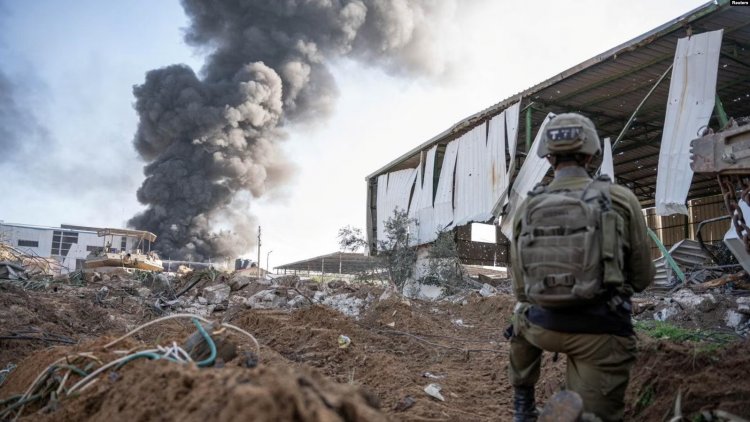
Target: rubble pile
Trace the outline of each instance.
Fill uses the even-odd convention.
[[[257,276],[252,272],[181,269],[171,274],[125,270],[68,274],[37,290],[0,282],[0,319],[5,321],[0,339],[0,419],[19,415],[21,420],[99,420],[111,418],[203,420],[216,417],[231,419],[250,414],[271,420],[286,420],[291,410],[299,420],[418,420],[509,420],[512,394],[505,375],[509,343],[502,337],[515,303],[508,278],[486,279],[477,286],[431,302],[405,297],[391,286],[361,284],[340,280],[324,282],[292,276]],[[651,291],[634,298],[635,318],[660,324],[672,324],[699,329],[676,354],[673,339],[640,337],[652,360],[637,361],[628,412],[634,416],[670,413],[676,390],[687,391],[684,381],[695,371],[683,362],[689,351],[708,367],[712,354],[733,346],[732,367],[724,365],[713,376],[717,382],[750,362],[747,344],[736,346],[750,316],[750,296],[742,296],[744,279],[739,273],[706,272],[703,277],[688,271],[692,281],[669,291]],[[545,353],[537,395],[541,404],[564,385],[565,362]],[[707,393],[689,396],[685,409],[722,409],[742,416],[750,412],[743,401],[719,400]],[[737,381],[722,387],[727,398],[750,393],[750,385]],[[654,379],[654,359],[675,374]],[[653,390],[660,397],[646,408],[639,397]],[[70,396],[65,392],[90,375],[90,379]],[[95,371],[129,355],[126,364]],[[54,362],[63,357],[80,372]],[[198,328],[199,324],[216,347],[215,353]],[[724,330],[719,343],[711,330]],[[127,334],[112,348],[103,347]]]

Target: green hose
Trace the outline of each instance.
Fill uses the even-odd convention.
[[[141,352],[130,355],[116,366],[116,370],[120,368],[126,364],[136,359],[141,358],[147,358],[151,360],[157,360],[161,358],[161,356],[155,353],[151,352]]]
[[[197,319],[193,318],[192,317],[192,321],[197,328],[199,332],[209,346],[210,350],[210,355],[207,359],[197,362],[197,366],[202,367],[208,366],[213,364],[216,358],[217,354],[217,349],[215,343],[205,330]]]

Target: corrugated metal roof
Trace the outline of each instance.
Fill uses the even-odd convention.
[[[590,59],[520,93],[510,97],[457,123],[447,130],[415,148],[371,174],[366,179],[400,168],[417,167],[419,153],[437,144],[445,144],[497,115],[516,102],[521,101],[523,110],[531,106],[532,133],[536,133],[547,112],[577,111],[588,115],[596,123],[600,136],[616,138],[639,103],[673,61],[677,39],[689,34],[724,29],[717,85],[717,93],[728,115],[737,117],[750,115],[750,7],[731,7],[728,0],[708,3],[638,37]],[[631,187],[645,206],[652,205],[655,186],[657,157],[666,108],[669,83],[663,81],[644,104],[631,127],[621,141],[613,148],[615,172],[619,183]],[[708,176],[696,175],[693,180],[688,199],[712,195],[721,192],[714,179]],[[525,138],[518,139],[518,149],[525,151]],[[713,117],[708,124],[716,129],[718,122]]]
[[[380,261],[377,258],[357,253],[335,252],[332,253],[274,267],[278,270],[287,270],[317,272],[349,274],[355,274],[367,271],[371,271],[377,267]]]

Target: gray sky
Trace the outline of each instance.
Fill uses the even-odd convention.
[[[330,64],[340,92],[332,117],[303,126],[287,127],[288,137],[281,146],[298,170],[290,183],[270,195],[250,201],[250,209],[263,227],[263,262],[269,249],[271,266],[337,250],[336,233],[342,225],[365,226],[365,176],[463,118],[699,6],[703,1],[601,0],[513,2],[507,1],[461,0],[452,20],[428,47],[444,62],[443,73],[415,78],[398,77],[347,59]],[[3,182],[0,221],[56,226],[62,223],[99,226],[120,226],[142,208],[134,195],[143,180],[143,163],[131,145],[138,120],[133,107],[132,86],[143,82],[146,71],[181,62],[199,70],[207,52],[190,48],[181,38],[188,21],[178,1],[131,0],[124,2],[80,1],[0,1],[0,100],[12,97],[13,103],[0,102],[0,172]],[[255,257],[256,250],[249,250],[246,256]]]

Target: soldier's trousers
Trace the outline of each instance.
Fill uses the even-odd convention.
[[[567,359],[566,388],[579,393],[583,400],[585,412],[594,414],[604,421],[618,421],[623,419],[625,390],[629,381],[630,371],[636,358],[636,343],[635,336],[626,337],[602,334],[581,334],[565,333],[547,330],[529,322],[525,315],[519,314],[514,325],[515,334],[511,340],[509,375],[512,386],[534,386],[540,377],[541,358],[543,351],[566,353]]]

